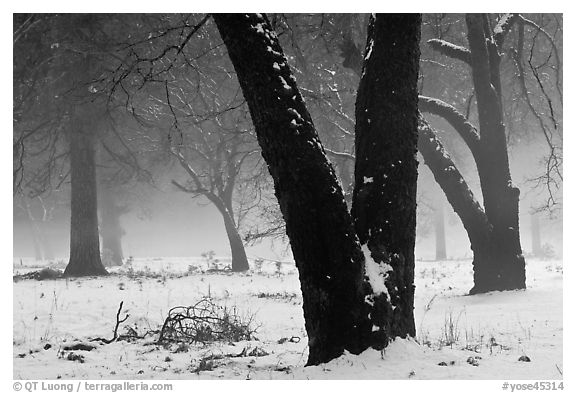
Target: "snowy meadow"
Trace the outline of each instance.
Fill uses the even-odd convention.
[[[225,270],[226,260],[210,259],[135,259],[121,268],[112,268],[110,276],[97,278],[21,279],[17,276],[39,269],[18,264],[14,265],[13,363],[14,379],[384,379],[561,379],[563,371],[562,285],[564,269],[560,260],[527,260],[527,289],[470,296],[466,295],[472,284],[471,260],[452,260],[436,262],[416,261],[416,288],[415,309],[416,339],[397,339],[382,352],[370,349],[359,355],[346,354],[324,365],[304,367],[307,357],[307,340],[302,311],[298,272],[293,264],[251,260],[252,270],[246,273],[232,273]],[[171,308],[178,306],[191,306],[205,299],[251,325],[252,337],[234,342],[221,340],[200,342],[187,341],[158,343],[159,332]],[[93,340],[97,338],[112,339],[120,302],[124,302],[117,334],[122,338],[109,344]],[[129,338],[130,333],[144,338]]]

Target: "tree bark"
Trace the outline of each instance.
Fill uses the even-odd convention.
[[[71,197],[71,225],[70,248],[70,259],[64,273],[65,276],[107,275],[107,272],[101,261],[99,246],[99,239],[97,209],[97,193],[94,148],[94,131],[77,120],[70,134]]]
[[[419,120],[418,149],[422,155],[426,164],[430,169],[454,210],[462,221],[471,243],[471,248],[474,253],[473,265],[476,271],[483,264],[489,264],[492,259],[492,228],[482,208],[473,195],[454,163],[446,153],[441,143],[436,137],[435,132],[421,116]],[[475,129],[462,115],[458,114],[454,108],[438,100],[421,96],[419,102],[423,110],[444,117],[460,134],[468,144],[473,154],[480,156],[480,144],[479,137]],[[358,76],[362,75],[361,63],[355,59],[351,61],[349,57],[361,57],[360,51],[353,52],[354,48],[350,47],[345,55],[348,60],[344,66],[349,66]]]
[[[101,225],[102,247],[103,254],[108,253],[109,261],[104,261],[105,264],[109,263],[109,266],[121,266],[123,263],[122,237],[125,233],[120,223],[120,216],[125,213],[126,207],[118,205],[113,190],[105,190],[101,195]]]
[[[379,279],[384,280],[386,291],[379,295],[375,293],[374,300],[379,330],[383,341],[398,336],[415,336],[413,308],[414,294],[414,256],[416,213],[416,206],[418,119],[418,98],[417,83],[419,67],[420,14],[380,14],[370,18],[363,70],[356,101],[356,117],[355,140],[356,151],[355,172],[355,184],[352,213],[356,231],[361,245],[367,245],[371,255],[366,261],[368,273],[372,264],[377,264],[376,268],[387,272]],[[387,301],[381,302],[381,296],[388,296]],[[368,274],[374,290],[373,277]],[[382,347],[388,343],[380,342]]]
[[[368,317],[370,306],[365,302],[364,267],[363,258],[343,196],[342,189],[328,160],[278,41],[266,17],[258,14],[215,14],[214,19],[227,48],[250,112],[262,153],[274,182],[275,191],[286,225],[286,230],[299,273],[303,298],[303,307],[309,347],[308,365],[323,363],[341,355],[346,350],[358,354],[370,345],[372,325]]]

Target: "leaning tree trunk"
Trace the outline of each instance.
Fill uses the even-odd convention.
[[[215,205],[217,207],[223,218],[231,252],[232,259],[231,264],[232,271],[237,272],[241,272],[249,270],[249,265],[245,250],[244,244],[240,235],[232,214],[232,209],[231,194],[230,199],[225,202],[216,196],[207,196]]]
[[[124,213],[125,209],[123,206],[119,206],[116,201],[113,190],[106,190],[101,195],[101,225],[102,247],[103,255],[108,254],[103,262],[107,265],[114,266],[121,266],[123,262],[122,238],[124,231],[120,223],[120,216]]]
[[[356,101],[356,117],[355,140],[356,153],[355,170],[355,185],[352,212],[356,231],[361,245],[367,245],[366,270],[371,286],[375,289],[375,280],[383,280],[385,285],[380,295],[374,294],[374,314],[381,314],[382,326],[378,326],[384,339],[399,336],[415,336],[414,313],[414,257],[416,214],[416,206],[418,119],[418,97],[417,84],[419,69],[420,14],[401,14],[393,15],[379,14],[370,18],[363,70]],[[380,301],[383,296],[389,299],[384,302]]]
[[[71,199],[71,225],[70,248],[70,259],[64,273],[65,276],[105,275],[108,273],[101,262],[99,246],[99,239],[97,209],[97,193],[93,130],[77,122],[74,129],[70,131]]]
[[[275,191],[286,225],[286,230],[299,273],[303,298],[305,324],[308,335],[309,356],[307,364],[312,365],[328,361],[342,354],[344,349],[357,354],[370,346],[373,325],[369,318],[370,305],[365,302],[364,261],[343,196],[342,189],[328,160],[278,41],[266,17],[258,14],[215,14],[214,19],[226,46],[251,114],[262,153],[274,182]]]
[[[444,192],[450,204],[461,220],[469,238],[474,255],[473,260],[474,271],[480,270],[479,266],[489,263],[493,257],[492,228],[483,210],[452,160],[446,152],[433,130],[421,115],[419,121],[419,150],[426,164],[431,170],[436,181]]]
[[[435,260],[438,261],[447,259],[446,246],[446,233],[445,226],[444,205],[441,200],[437,202],[434,211],[434,221],[435,243],[436,249]]]
[[[474,267],[474,279],[475,285],[471,293],[484,292],[492,290],[505,290],[525,288],[525,263],[520,243],[519,230],[519,189],[512,186],[509,165],[505,130],[500,92],[499,69],[499,57],[493,55],[496,44],[489,36],[487,40],[485,29],[486,16],[482,14],[467,14],[466,20],[470,50],[470,63],[477,104],[480,129],[480,156],[477,162],[479,176],[484,200],[485,212],[493,228],[493,257]]]

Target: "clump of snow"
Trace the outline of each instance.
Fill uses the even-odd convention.
[[[384,294],[389,295],[388,291],[385,285],[386,280],[388,277],[388,273],[394,269],[387,263],[378,263],[372,258],[371,253],[366,243],[362,247],[362,251],[364,255],[365,259],[365,272],[369,282],[375,295],[379,295]]]
[[[373,183],[374,181],[373,177],[365,177],[364,175],[363,179],[363,183],[365,184],[369,183]]]
[[[364,59],[367,60],[370,58],[373,48],[374,44],[374,40],[372,38],[369,43],[367,51],[365,56]]]
[[[259,34],[265,34],[264,28],[262,23],[259,23],[252,27],[252,28],[256,30]]]
[[[285,79],[281,76],[279,76],[281,82],[285,91],[290,92],[292,89],[287,83]]]

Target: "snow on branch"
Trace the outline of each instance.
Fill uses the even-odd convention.
[[[468,186],[465,180],[437,137],[435,131],[426,121],[421,114],[418,121],[418,149],[424,159],[424,161],[431,170],[437,183],[439,184],[446,196],[451,206],[458,215],[467,231],[472,243],[483,242],[489,235],[491,227],[483,209]],[[474,239],[471,237],[479,237]]]
[[[419,96],[419,110],[423,112],[429,113],[443,118],[455,129],[465,142],[475,157],[478,153],[480,138],[478,131],[457,109],[441,100],[424,96]]]
[[[426,42],[435,50],[446,56],[462,61],[470,65],[471,61],[470,52],[467,48],[453,44],[444,40],[438,39],[431,39]]]
[[[503,15],[499,20],[493,30],[493,36],[495,41],[498,48],[501,48],[503,43],[506,36],[513,26],[515,22],[519,19],[519,14],[509,13]]]

